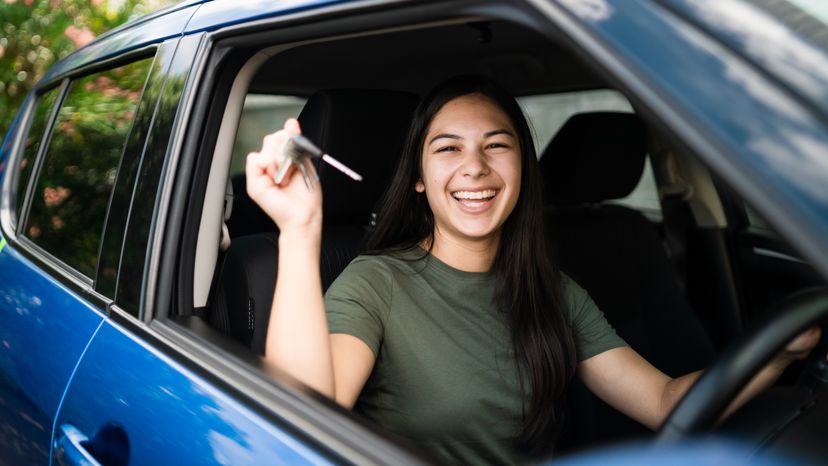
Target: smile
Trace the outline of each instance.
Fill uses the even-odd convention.
[[[486,205],[498,194],[498,190],[492,189],[484,189],[486,190],[470,191],[455,191],[450,194],[459,202],[461,206],[472,209],[479,208]]]

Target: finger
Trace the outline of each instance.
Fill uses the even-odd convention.
[[[267,155],[278,163],[282,161],[284,155],[283,151],[288,139],[301,133],[298,121],[292,118],[286,120],[282,129],[269,134],[264,137],[262,147],[260,152]]]
[[[284,186],[290,178],[291,171],[295,168],[292,159],[283,160],[283,164],[279,168],[279,169],[273,177],[274,181],[277,185]]]
[[[283,125],[283,129],[291,135],[291,136],[301,134],[301,130],[300,125],[297,119],[293,118],[288,118]]]
[[[260,153],[265,154],[269,157],[277,161],[281,161],[283,154],[282,150],[288,138],[290,137],[284,129],[266,135],[263,139],[262,146]]]
[[[273,161],[269,159],[262,154],[257,152],[252,152],[246,157],[245,169],[245,173],[248,183],[253,182],[261,184],[262,180],[265,181],[264,185],[270,185],[266,181],[267,177],[272,180],[272,173],[274,173],[277,167],[273,165]]]

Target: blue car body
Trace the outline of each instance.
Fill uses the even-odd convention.
[[[161,258],[160,233],[168,221],[163,205],[170,195],[158,180],[174,179],[198,82],[210,71],[203,68],[211,34],[273,18],[296,17],[309,21],[316,15],[346,14],[365,3],[327,0],[278,2],[217,0],[189,1],[111,31],[52,67],[39,87],[124,55],[154,47],[159,91],[141,97],[157,123],[146,128],[146,143],[136,156],[148,201],[126,220],[128,230],[136,222],[145,222],[144,235],[123,240],[148,244],[142,263],[123,266],[137,295],[138,313],[125,312],[115,300],[32,249],[19,230],[8,194],[12,164],[34,104],[34,94],[25,102],[2,147],[0,173],[3,178],[0,289],[0,464],[91,464],[103,457],[115,464],[236,464],[417,463],[422,459],[385,441],[380,435],[338,412],[323,417],[330,403],[300,388],[276,386],[211,354],[203,345],[182,343],[182,331],[154,313],[154,299],[172,289],[151,271]],[[782,51],[806,51],[810,58],[780,65],[777,57],[756,47],[769,23],[784,29],[782,22],[740,23],[739,10],[720,7],[712,15],[703,2],[672,0],[611,1],[537,0],[527,4],[573,41],[621,85],[632,92],[675,134],[759,211],[823,277],[828,276],[828,80],[828,52],[792,34]],[[411,2],[387,2],[390,7]]]

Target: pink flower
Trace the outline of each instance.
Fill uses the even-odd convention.
[[[46,187],[43,194],[44,202],[47,207],[53,207],[61,204],[71,194],[71,190],[67,188],[63,187],[51,188],[53,187]]]
[[[81,47],[86,44],[92,41],[95,37],[94,33],[86,27],[82,28],[78,28],[73,25],[69,25],[64,31],[64,35],[68,38],[74,43],[76,47]]]

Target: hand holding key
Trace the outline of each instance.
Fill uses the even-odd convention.
[[[285,148],[291,138],[301,135],[299,124],[295,119],[288,119],[282,129],[265,137],[260,151],[251,153],[247,157],[245,170],[248,195],[271,217],[278,226],[282,235],[295,231],[298,235],[318,239],[321,234],[322,212],[322,190],[318,182],[313,185],[313,189],[308,189],[305,179],[312,183],[318,179],[311,159],[305,156],[297,157],[286,152]],[[293,176],[298,171],[306,176]],[[276,183],[277,174],[281,175]]]

